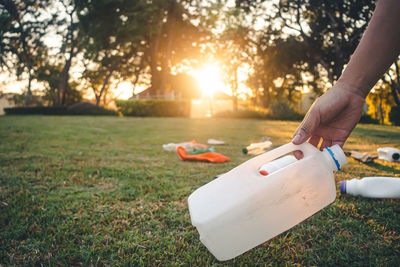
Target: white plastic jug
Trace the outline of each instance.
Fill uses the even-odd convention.
[[[289,155],[282,157],[267,163],[261,166],[259,170],[260,174],[264,175],[265,176],[270,174],[277,170],[282,168],[296,161],[296,158],[292,155]]]
[[[384,160],[391,162],[400,162],[400,150],[395,148],[387,147],[377,148],[378,154],[378,158]]]
[[[354,179],[347,181],[341,181],[340,186],[340,190],[342,194],[350,194],[354,196],[360,196],[370,198],[400,198],[400,178],[388,177],[364,177],[362,180]]]
[[[193,192],[188,199],[189,210],[192,223],[197,229],[200,235],[200,240],[218,260],[229,260],[291,228],[334,201],[336,197],[336,190],[333,172],[348,162],[342,150],[337,144],[321,152],[309,143],[298,145],[289,143],[249,160]],[[262,165],[295,150],[301,150],[305,157],[266,176],[261,175],[258,170]]]

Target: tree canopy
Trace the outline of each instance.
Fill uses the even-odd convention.
[[[252,104],[267,107],[272,103],[284,100],[290,103],[298,102],[304,92],[311,91],[318,95],[322,93],[337,80],[362,36],[375,7],[375,1],[361,0],[320,1],[310,0],[277,1],[249,0],[219,1],[164,0],[140,1],[121,0],[109,1],[70,0],[66,1],[53,0],[23,1],[0,0],[0,11],[0,64],[2,71],[27,79],[26,97],[25,104],[29,104],[32,81],[41,82],[48,105],[65,105],[82,99],[83,95],[92,95],[97,105],[104,105],[108,102],[113,90],[123,81],[129,81],[133,88],[145,89],[150,96],[157,97],[168,95],[190,98],[202,96],[199,87],[190,72],[209,61],[217,62],[221,70],[221,78],[230,89],[228,93],[237,108],[240,83],[248,88],[247,98]],[[400,105],[399,68],[397,62],[383,78],[380,89],[391,93],[395,105]],[[56,47],[50,47],[48,41],[50,37],[58,40]],[[244,71],[247,80],[243,82],[238,78]]]

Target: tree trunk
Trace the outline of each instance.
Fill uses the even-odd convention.
[[[135,69],[135,77],[132,83],[133,87],[132,96],[133,99],[135,96],[135,88],[139,80],[140,74],[143,68],[144,61],[142,57],[140,57],[139,60],[140,60],[139,67]]]
[[[397,84],[388,85],[392,88],[391,89],[392,95],[397,106],[400,106],[400,99],[399,95],[400,95],[398,92],[400,92],[400,84],[397,83]]]
[[[159,88],[161,94],[165,94],[166,93],[166,89],[167,77],[169,73],[169,65],[171,54],[171,50],[173,39],[173,32],[175,21],[175,0],[172,0],[171,3],[169,7],[167,21],[167,50],[166,50],[162,66]]]
[[[254,106],[258,107],[259,105],[259,92],[258,87],[255,91],[255,96],[253,100],[253,106]]]
[[[100,103],[101,95],[99,94],[95,94],[96,104],[97,108],[98,107]]]
[[[137,73],[136,72],[135,77],[132,83],[133,87],[132,96],[133,99],[135,96],[135,88],[139,79],[139,74]]]
[[[292,94],[293,90],[289,88],[288,89],[288,93],[287,98],[288,102],[292,102]]]
[[[233,109],[235,111],[239,110],[238,109],[238,99],[236,93],[232,95]]]
[[[114,70],[112,67],[107,74],[103,82],[102,87],[98,95],[98,97],[96,97],[96,106],[99,106],[100,102],[101,99],[103,95],[105,95],[106,92],[108,88],[108,84],[109,80],[111,77]]]
[[[151,83],[150,94],[153,95],[158,95],[159,93],[159,80],[160,82],[159,72],[157,68],[158,66],[158,56],[159,44],[162,32],[162,27],[163,21],[161,18],[158,24],[158,26],[159,31],[157,34],[153,34],[150,38],[150,63],[151,79]]]
[[[28,85],[27,92],[24,102],[24,106],[27,106],[29,104],[29,100],[30,100],[32,94],[31,89],[32,73],[31,69],[33,68],[30,66],[28,66]]]
[[[157,69],[156,58],[157,56],[155,55],[153,56],[152,57],[150,66],[151,76],[151,83],[150,94],[153,95],[158,95],[159,93],[159,85],[158,81],[160,80],[159,77],[159,72]]]
[[[57,105],[60,105],[65,106],[66,92],[68,86],[69,74],[69,70],[71,66],[71,62],[72,58],[70,55],[70,57],[66,62],[64,66],[60,76],[58,92],[57,99]]]
[[[104,94],[103,95],[103,106],[106,106],[107,104],[107,98],[108,90],[105,90]]]
[[[263,107],[268,108],[270,104],[270,93],[269,86],[267,81],[267,77],[264,76],[262,79],[262,83],[263,91],[262,101],[261,102]]]
[[[377,96],[379,97],[379,114],[380,120],[379,118],[380,124],[384,124],[384,118],[382,104],[382,97],[381,95]]]
[[[394,63],[395,69],[394,71],[395,73],[393,78],[392,76],[389,69],[386,74],[384,74],[382,78],[381,78],[383,82],[389,86],[391,90],[391,93],[397,106],[400,106],[400,70],[398,62],[397,61]],[[387,78],[386,76],[387,74]]]
[[[238,87],[237,72],[237,68],[239,68],[235,66],[234,69],[235,75],[233,80],[231,80],[232,92],[232,100],[233,110],[236,111],[238,110],[238,102],[237,95]]]
[[[397,59],[394,63],[395,68],[396,78],[397,78],[392,87],[392,93],[394,98],[397,105],[400,106],[400,72],[399,63]]]

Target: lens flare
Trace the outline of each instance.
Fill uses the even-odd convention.
[[[226,87],[226,86],[222,81],[221,79],[220,68],[216,65],[209,64],[211,65],[206,65],[202,68],[193,72],[194,76],[199,84],[200,88],[201,89],[203,93],[203,97],[213,97],[214,93],[218,90],[220,90]]]

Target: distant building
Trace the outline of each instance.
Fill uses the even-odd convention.
[[[14,96],[16,95],[12,93],[8,93],[2,94],[0,92],[0,115],[4,115],[5,114],[4,109],[6,108],[15,107],[16,105],[14,101]]]

